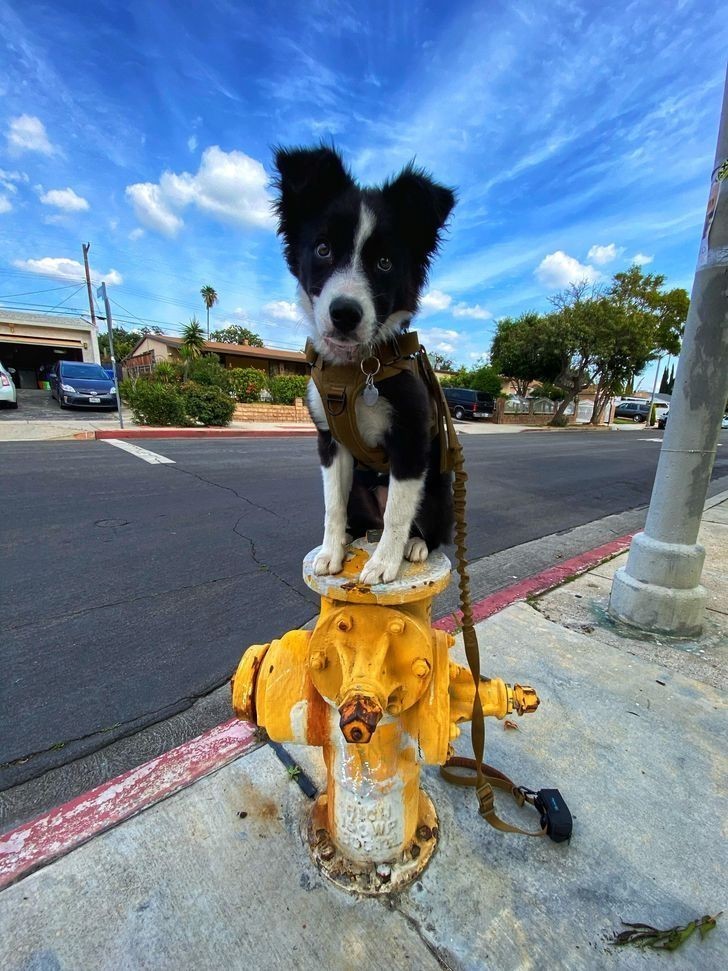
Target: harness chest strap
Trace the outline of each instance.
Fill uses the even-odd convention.
[[[311,367],[311,377],[319,393],[333,437],[352,454],[359,463],[378,472],[389,472],[388,454],[382,447],[370,446],[362,438],[358,427],[355,404],[367,381],[367,376],[358,362],[338,365],[325,362],[309,339],[304,352]],[[432,429],[433,437],[443,426],[443,412],[447,413],[437,379],[421,346],[416,332],[407,332],[378,347],[372,357],[380,364],[374,380],[375,384],[407,371],[421,378],[425,383],[436,405],[436,417]],[[447,444],[444,440],[441,457],[443,470],[447,467],[446,458]]]

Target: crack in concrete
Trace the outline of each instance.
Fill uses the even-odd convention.
[[[245,517],[241,515],[236,521],[233,527],[233,532],[244,540],[249,544],[251,557],[256,564],[270,574],[295,593],[309,605],[309,601],[306,595],[299,590],[291,583],[275,571],[267,564],[258,558],[254,540],[240,531],[238,527],[240,523]]]
[[[444,971],[455,971],[454,966],[448,963],[443,956],[440,950],[423,932],[420,922],[401,908],[399,895],[393,895],[391,898],[385,897],[379,898],[386,908],[399,914],[405,922],[414,932],[421,941],[425,947]]]
[[[165,467],[172,472],[177,471],[191,476],[204,483],[231,493],[239,499],[252,507],[268,513],[276,518],[287,523],[291,522],[288,518],[246,497],[233,488],[212,481],[199,474],[176,465]],[[284,585],[307,603],[309,603],[308,597],[266,563],[258,557],[255,542],[252,538],[241,532],[238,527],[241,522],[245,517],[241,515],[236,521],[233,527],[233,532],[249,544],[250,554],[254,562],[269,573],[277,580]]]
[[[64,747],[75,742],[83,741],[103,735],[173,708],[184,702],[194,703],[200,696],[192,695],[183,697],[151,711],[142,713],[131,718],[114,724],[105,728],[99,729],[89,733],[59,741],[46,748],[35,751],[4,762],[0,763],[0,770],[24,764],[33,759]]]
[[[263,511],[285,522],[290,522],[288,518],[265,506],[255,502],[242,494],[230,486],[226,486],[208,479],[198,473],[182,468],[178,463],[173,466],[166,464],[165,469],[172,472],[180,472],[195,478],[208,485],[230,492],[242,501],[253,507]]]
[[[166,590],[158,591],[95,605],[57,614],[48,620],[37,621],[0,628],[0,632],[19,631],[36,627],[40,628],[49,627],[61,620],[65,620],[103,609],[130,604],[145,600],[152,600],[171,595],[188,590],[192,590],[209,585],[240,578],[251,574],[251,569],[245,571],[201,581],[197,583],[179,586]]]

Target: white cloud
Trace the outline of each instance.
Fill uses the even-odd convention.
[[[262,309],[264,313],[276,319],[285,320],[295,322],[299,320],[301,316],[299,309],[296,303],[279,300],[270,302],[264,305]]]
[[[12,194],[17,194],[17,183],[27,183],[29,180],[27,174],[19,171],[11,171],[0,169],[0,186],[3,190]]]
[[[191,205],[219,220],[245,225],[272,229],[274,225],[267,188],[268,178],[261,163],[239,151],[225,152],[216,145],[204,150],[197,174],[164,172],[158,183],[138,183],[127,187],[126,193],[133,205],[137,218],[147,227],[170,236],[175,235],[184,224],[179,212]]]
[[[137,218],[149,228],[168,236],[174,236],[183,225],[183,221],[170,208],[165,200],[160,185],[149,183],[138,183],[126,187],[126,195],[131,201]]]
[[[87,200],[79,195],[71,188],[64,189],[56,189],[45,192],[40,195],[40,200],[42,204],[52,206],[67,212],[72,212],[85,211],[89,209],[89,204]]]
[[[66,258],[59,258],[45,257],[40,259],[13,260],[13,265],[20,269],[40,275],[72,283],[85,283],[85,274],[83,265],[78,261]],[[94,285],[104,282],[110,285],[119,285],[123,282],[121,274],[113,268],[103,275],[91,268],[91,280]]]
[[[490,361],[490,353],[483,351],[481,352],[469,352],[468,356],[471,360],[479,362],[480,361],[486,363]]]
[[[434,289],[427,292],[420,300],[420,308],[422,312],[435,312],[447,310],[453,301],[451,296],[439,290]]]
[[[5,195],[0,195],[0,215],[11,211],[13,207],[9,199]]]
[[[493,314],[478,304],[472,305],[468,305],[463,302],[459,302],[453,309],[453,317],[476,319],[488,319],[492,318]]]
[[[645,265],[653,262],[654,257],[650,255],[644,254],[639,252],[633,256],[631,262],[632,264]]]
[[[42,121],[37,117],[23,114],[10,120],[6,134],[7,143],[9,152],[15,156],[24,152],[33,151],[46,155],[54,154],[55,150],[49,139]]]
[[[623,247],[618,247],[613,243],[605,245],[594,244],[588,251],[587,258],[594,263],[601,266],[613,261],[624,251]]]
[[[194,152],[197,148],[198,142],[197,136],[193,134],[188,138],[187,143],[188,148],[190,152]]]
[[[139,227],[137,227],[129,233],[128,239],[135,241],[141,238],[145,235],[145,230]]]
[[[601,279],[601,273],[592,266],[583,264],[563,251],[559,250],[546,256],[535,270],[536,277],[544,286],[554,289],[565,287],[572,283],[578,283],[585,280],[590,283],[596,282]]]

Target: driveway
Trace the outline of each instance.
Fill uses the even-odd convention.
[[[95,420],[99,418],[116,418],[116,412],[104,408],[100,409],[84,408],[61,409],[56,400],[52,398],[49,391],[34,389],[19,389],[17,393],[18,410],[0,409],[0,421],[79,421]]]

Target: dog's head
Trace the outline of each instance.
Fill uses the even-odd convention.
[[[311,325],[312,337],[317,350],[332,362],[346,362],[367,354],[370,348],[400,332],[416,312],[421,291],[443,227],[456,201],[453,191],[434,182],[425,172],[409,164],[397,177],[378,188],[361,188],[354,180],[337,153],[328,147],[309,149],[278,149],[275,155],[277,200],[276,208],[287,264],[299,283],[299,298]]]

